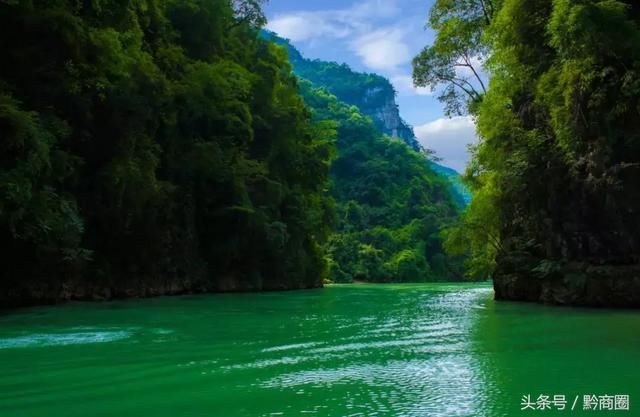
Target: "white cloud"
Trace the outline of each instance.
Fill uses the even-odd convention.
[[[404,40],[405,32],[397,28],[386,28],[363,34],[357,38],[351,45],[353,50],[363,61],[366,66],[378,70],[391,70],[409,62],[412,57],[409,48]]]
[[[304,41],[315,35],[315,31],[312,25],[309,24],[307,19],[304,16],[300,15],[286,15],[275,19],[269,22],[268,28],[279,35],[294,41]]]
[[[268,28],[279,35],[294,41],[305,41],[319,37],[342,38],[349,36],[353,31],[353,27],[346,25],[342,25],[327,19],[319,13],[307,12],[301,12],[293,14],[285,15],[276,18],[268,24]]]
[[[451,167],[459,172],[463,172],[470,158],[470,154],[468,150],[468,145],[477,143],[477,137],[474,123],[471,117],[467,116],[461,116],[463,117],[443,118],[413,128],[420,143],[427,148],[434,150],[441,159],[443,165]]]
[[[296,42],[313,41],[323,39],[345,40],[352,51],[362,59],[364,65],[374,70],[391,70],[410,61],[412,54],[405,40],[407,32],[398,27],[396,18],[402,11],[398,4],[398,0],[367,0],[355,3],[349,7],[339,9],[312,11],[295,11],[277,15],[268,21],[267,28],[281,36]],[[392,26],[384,27],[383,21],[392,22]]]
[[[358,71],[365,67],[369,71],[377,73],[389,78],[397,92],[401,102],[408,99],[410,103],[401,105],[415,105],[415,100],[431,100],[432,92],[429,87],[414,88],[410,74],[412,57],[427,43],[432,35],[424,31],[425,6],[420,4],[420,13],[415,12],[419,0],[350,0],[342,3],[338,8],[319,10],[306,10],[307,2],[299,2],[298,10],[288,11],[270,16],[268,28],[282,36],[300,44],[295,46],[323,49],[325,55],[330,55],[330,49],[336,49],[342,57],[347,52],[358,58],[359,63],[350,62]],[[407,113],[407,107],[400,110]]]
[[[469,63],[479,74],[483,74],[483,62],[480,56],[477,56],[470,58]],[[462,77],[470,76],[474,76],[472,69],[467,66],[457,66],[455,70],[457,76]],[[459,64],[467,64],[462,59],[456,62]]]
[[[407,75],[398,75],[390,78],[391,81],[399,95],[418,95],[429,96],[433,94],[430,88],[424,87],[416,87],[414,86],[412,77]]]
[[[267,28],[280,35],[293,41],[306,41],[319,38],[331,38],[338,39],[367,32],[371,29],[372,25],[371,21],[380,18],[388,19],[397,16],[401,11],[395,0],[367,0],[342,9],[311,11],[298,11],[277,15],[268,22]]]
[[[400,14],[402,10],[397,3],[397,0],[370,0],[366,1],[361,1],[353,6],[342,11],[348,18],[355,19],[386,18],[393,18]]]
[[[456,66],[455,70],[457,77],[467,79],[471,84],[477,91],[481,91],[482,87],[480,83],[476,77],[476,73],[480,78],[486,87],[486,85],[488,78],[484,70],[483,66],[484,62],[483,57],[475,56],[470,59],[468,63],[473,67],[473,69],[468,66]],[[461,60],[457,62],[460,64],[468,64],[464,61]]]

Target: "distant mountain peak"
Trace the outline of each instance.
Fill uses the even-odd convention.
[[[417,140],[412,127],[404,121],[400,115],[396,100],[396,91],[388,79],[378,74],[355,72],[347,64],[307,59],[287,40],[270,31],[263,31],[262,36],[286,48],[289,52],[289,57],[295,72],[299,77],[309,80],[316,85],[323,86],[340,100],[348,104],[357,106],[364,114],[372,118],[377,128],[385,134],[402,139],[406,144],[416,151],[420,150],[421,146]]]

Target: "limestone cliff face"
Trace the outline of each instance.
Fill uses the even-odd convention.
[[[398,106],[395,101],[395,94],[389,94],[389,89],[378,86],[369,88],[364,91],[361,105],[359,106],[365,114],[371,116],[379,129],[386,134],[392,137],[396,137],[401,139],[416,151],[420,148],[412,128],[400,117]]]
[[[497,266],[493,277],[496,299],[532,301],[554,304],[581,305],[609,307],[640,307],[640,223],[636,209],[640,196],[637,180],[640,176],[640,168],[632,166],[618,173],[612,183],[595,182],[587,175],[566,174],[549,162],[544,173],[537,177],[531,177],[527,184],[527,193],[522,193],[512,203],[516,209],[503,212],[504,224],[501,231],[502,248],[496,259]]]
[[[540,261],[528,253],[511,252],[500,257],[497,261],[498,266],[493,279],[496,300],[526,301],[562,305],[576,305],[598,307],[640,308],[640,265],[596,265],[585,262],[571,262],[558,268],[553,274],[542,276],[534,271]]]

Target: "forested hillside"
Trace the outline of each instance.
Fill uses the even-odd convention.
[[[472,198],[472,194],[467,186],[464,182],[460,173],[453,169],[442,165],[433,161],[430,161],[430,165],[435,172],[447,178],[451,184],[451,189],[450,191],[455,202],[463,210],[470,202]]]
[[[414,61],[414,79],[418,85],[443,85],[441,99],[452,112],[470,112],[476,119],[481,140],[467,174],[475,195],[461,225],[450,230],[448,246],[452,253],[469,253],[469,274],[493,276],[497,298],[594,305],[640,306],[640,189],[638,185],[640,167],[640,5],[634,0],[505,0],[458,2],[437,0],[428,21],[438,36]],[[486,90],[477,72],[463,78],[456,69],[482,60],[491,80]]]
[[[388,79],[377,74],[361,73],[352,70],[348,65],[314,59],[307,59],[287,40],[282,38],[271,32],[263,30],[263,36],[286,48],[295,72],[299,77],[325,89],[346,104],[354,105],[365,115],[371,117],[377,129],[389,136],[402,139],[410,148],[416,151],[430,151],[422,147],[418,141],[411,126],[406,123],[400,116],[399,109],[396,103],[396,91]],[[443,175],[451,184],[451,192],[455,201],[460,208],[466,206],[470,200],[469,190],[463,185],[460,175],[454,170],[439,164],[431,158],[431,154],[427,154],[430,166],[435,172]]]
[[[0,305],[78,298],[103,298],[193,291],[313,287],[320,285],[326,272],[322,249],[333,224],[332,200],[327,196],[329,164],[334,155],[334,131],[311,121],[311,116],[299,94],[285,51],[257,36],[264,17],[256,1],[190,0],[90,1],[34,1],[0,2],[0,47],[3,56],[0,71],[0,242],[1,247]]]
[[[448,176],[440,175],[419,145],[411,128],[401,119],[395,100],[395,91],[387,79],[375,74],[357,73],[346,65],[304,58],[297,49],[286,40],[265,31],[262,36],[286,47],[296,74],[301,80],[301,91],[316,120],[334,123],[337,127],[337,157],[331,168],[331,193],[336,202],[337,231],[329,240],[327,251],[330,267],[330,279],[341,282],[360,280],[379,282],[427,281],[460,279],[462,275],[461,257],[444,254],[441,230],[454,222],[458,214],[457,208],[465,205],[464,198],[451,187]]]
[[[4,59],[0,71],[0,132],[3,137],[0,165],[0,244],[4,247],[0,277],[0,305],[211,291],[305,288],[322,285],[323,280],[418,281],[460,278],[460,256],[444,256],[440,231],[458,216],[446,178],[435,172],[408,125],[400,118],[392,85],[380,75],[354,73],[347,66],[303,59],[289,44],[284,48],[264,38],[260,0],[143,0],[135,2],[56,1],[0,2],[0,44]]]
[[[315,120],[335,123],[337,127],[337,145],[338,155],[331,168],[331,191],[336,201],[337,231],[329,240],[328,251],[331,279],[341,282],[349,282],[355,279],[378,282],[411,282],[433,280],[460,279],[461,267],[459,257],[445,257],[440,234],[441,229],[452,223],[458,213],[450,195],[448,182],[429,168],[424,155],[413,150],[400,139],[393,139],[381,133],[370,118],[361,114],[357,107],[344,104],[323,88],[314,87],[307,81],[302,80],[302,89],[306,103],[312,108]]]

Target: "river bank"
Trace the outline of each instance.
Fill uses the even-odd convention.
[[[128,299],[140,299],[157,297],[202,294],[267,291],[282,291],[321,288],[323,284],[317,283],[310,285],[303,283],[296,285],[287,285],[280,283],[272,285],[259,282],[243,282],[231,279],[225,279],[214,282],[206,280],[172,279],[164,280],[143,280],[124,283],[104,283],[80,281],[42,282],[30,283],[20,286],[6,288],[0,292],[0,309],[7,309],[32,306],[61,304],[73,301],[106,301]]]

